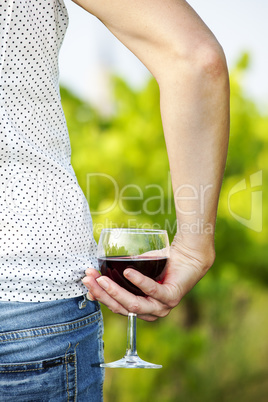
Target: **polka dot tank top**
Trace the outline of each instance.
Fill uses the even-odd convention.
[[[96,254],[96,245],[93,238],[92,221],[86,200],[79,186],[70,162],[70,143],[60,99],[59,88],[58,54],[68,23],[68,16],[63,0],[1,0],[0,5],[0,204],[0,300],[25,302],[46,301],[74,297],[84,294],[86,290],[81,280],[87,267],[97,267]]]

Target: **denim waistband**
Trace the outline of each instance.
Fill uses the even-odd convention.
[[[101,318],[100,306],[98,302],[87,301],[84,296],[73,298],[47,302],[0,302],[0,342],[5,342],[14,339],[24,339],[30,336],[33,337],[58,333],[68,332],[89,324]],[[31,333],[29,335],[29,329],[31,329]]]

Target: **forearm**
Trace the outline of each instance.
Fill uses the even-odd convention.
[[[226,159],[229,131],[229,86],[227,69],[219,47],[217,51],[210,60],[205,60],[197,66],[178,65],[172,76],[167,76],[160,85],[162,119],[169,159],[178,224],[178,235],[183,242],[191,247],[197,247],[204,250],[204,245],[213,247],[213,240],[218,200]]]

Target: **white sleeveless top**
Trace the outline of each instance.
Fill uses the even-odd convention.
[[[74,297],[84,294],[86,290],[81,280],[87,267],[97,267],[96,254],[96,245],[93,238],[92,223],[87,202],[78,184],[70,162],[70,144],[65,120],[61,105],[59,91],[58,53],[68,24],[68,16],[63,0],[1,0],[0,5],[0,300],[11,301],[46,301]]]

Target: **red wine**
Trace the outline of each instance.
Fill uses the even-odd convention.
[[[151,257],[153,256],[134,258],[126,256],[117,256],[115,257],[108,257],[98,258],[99,268],[102,274],[103,275],[107,276],[122,287],[134,294],[140,296],[146,296],[143,292],[124,277],[123,273],[125,269],[130,268],[134,269],[151,278],[160,283],[163,281],[164,275],[164,269],[167,261],[167,257]]]

